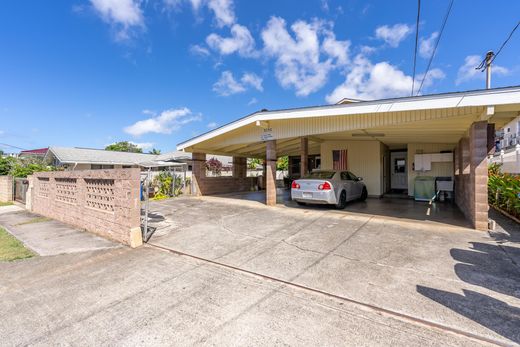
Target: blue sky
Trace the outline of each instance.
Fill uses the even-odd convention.
[[[51,145],[101,148],[115,141],[129,140],[142,145],[146,150],[151,146],[167,151],[175,149],[176,144],[191,137],[263,108],[272,109],[327,104],[345,97],[372,99],[409,95],[411,91],[417,1],[397,1],[323,0],[311,1],[169,0],[15,1],[3,1],[0,19],[0,143],[28,149]],[[421,94],[484,88],[483,74],[473,70],[487,50],[498,48],[519,19],[520,1],[456,0]],[[417,64],[418,82],[421,78],[450,0],[423,0],[419,35],[421,43]],[[495,62],[492,87],[520,85],[520,32],[517,32]],[[11,153],[14,149],[0,144],[0,149]]]

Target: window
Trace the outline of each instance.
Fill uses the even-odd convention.
[[[132,168],[132,166],[130,165],[123,165],[122,168],[125,169]]]
[[[105,165],[95,164],[91,164],[91,168],[92,170],[107,169],[114,169],[114,165]]]
[[[352,173],[351,172],[347,172],[350,178],[350,180],[357,181],[358,179],[358,177]]]
[[[335,172],[333,171],[314,171],[305,176],[305,178],[318,179],[330,179],[334,176]]]
[[[397,173],[405,173],[406,171],[406,160],[402,158],[396,158],[394,164],[394,172]]]

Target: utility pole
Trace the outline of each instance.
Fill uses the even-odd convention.
[[[486,89],[490,89],[491,87],[491,65],[492,59],[494,56],[494,52],[492,51],[488,51],[486,54],[485,60],[486,78]]]

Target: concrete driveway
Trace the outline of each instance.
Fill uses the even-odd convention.
[[[214,197],[185,198],[155,203],[152,208],[156,213],[157,230],[150,244],[284,282],[293,284],[306,290],[323,292],[368,307],[376,307],[386,313],[418,320],[423,324],[432,324],[504,343],[520,342],[520,248],[517,242],[498,243],[487,233],[447,224],[392,217],[388,215],[337,211],[322,208],[300,209],[282,207],[270,208],[256,202]]]
[[[256,203],[217,198],[182,198],[154,204],[153,224],[159,228],[148,245],[133,250],[126,247],[34,258],[11,263],[0,263],[0,333],[3,345],[165,345],[309,345],[350,346],[371,345],[440,346],[511,345],[519,343],[519,265],[518,238],[505,233],[495,235],[500,244],[484,233],[433,223],[406,222],[366,214],[340,213],[319,209],[268,208]]]

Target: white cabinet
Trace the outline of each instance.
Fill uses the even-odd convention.
[[[453,162],[453,153],[433,153],[431,154],[414,154],[414,171],[430,171],[431,169],[432,162]]]

